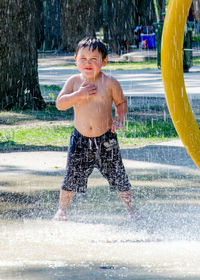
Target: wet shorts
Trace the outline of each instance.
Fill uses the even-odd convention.
[[[76,192],[85,192],[87,188],[87,183],[89,175],[91,174],[94,168],[97,168],[106,179],[109,183],[111,191],[125,191],[129,190],[131,186],[129,182],[128,177],[125,171],[120,152],[116,133],[112,133],[111,129],[101,136],[97,137],[86,137],[81,135],[75,128],[71,135],[68,153],[67,165],[66,172],[63,183],[61,188],[64,190]]]

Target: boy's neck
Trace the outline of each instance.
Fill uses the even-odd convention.
[[[89,82],[94,82],[99,79],[99,78],[101,75],[101,70],[98,74],[98,75],[95,76],[90,78],[85,77],[82,73],[82,75],[85,80]]]

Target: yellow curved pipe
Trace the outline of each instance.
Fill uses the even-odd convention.
[[[192,0],[170,0],[164,22],[162,39],[161,50],[161,68],[167,103],[173,122],[178,134],[190,156],[200,169],[200,131],[190,106],[185,87],[183,71],[183,48],[184,30],[190,6],[191,6]]]

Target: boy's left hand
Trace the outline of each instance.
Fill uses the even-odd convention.
[[[126,128],[123,124],[123,123],[117,120],[114,120],[112,125],[111,130],[113,133],[118,129],[122,129],[126,130]]]

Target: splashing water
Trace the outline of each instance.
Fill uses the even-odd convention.
[[[171,277],[170,279],[180,279],[200,276],[199,260],[200,256],[200,247],[199,238],[200,234],[199,175],[198,171],[188,157],[183,148],[180,147],[179,158],[173,165],[169,165],[170,153],[174,148],[163,144],[163,146],[156,145],[164,159],[163,163],[156,162],[155,151],[156,147],[151,151],[150,162],[139,159],[143,148],[134,155],[130,153],[129,158],[124,160],[130,178],[135,178],[131,181],[138,208],[143,216],[142,220],[136,222],[129,219],[124,208],[116,194],[110,192],[106,183],[96,171],[92,174],[87,194],[76,197],[70,210],[68,222],[53,222],[51,219],[56,210],[58,195],[58,182],[61,178],[59,167],[63,165],[65,157],[64,153],[45,152],[24,154],[30,166],[23,162],[17,164],[17,154],[6,154],[3,161],[6,167],[6,159],[10,161],[9,155],[14,157],[16,165],[6,177],[8,184],[4,188],[5,195],[1,197],[1,204],[5,209],[1,211],[0,230],[0,276],[1,280],[12,279],[100,279],[163,279]],[[56,166],[56,176],[50,176],[52,166]],[[15,194],[10,190],[15,181]],[[180,167],[180,163],[185,160],[187,166]],[[1,182],[5,179],[1,174]],[[22,196],[22,188],[25,192]]]

